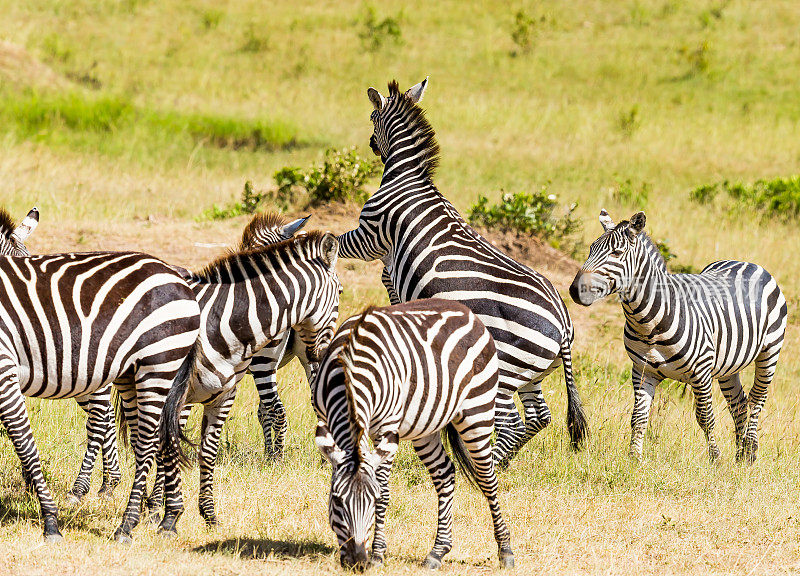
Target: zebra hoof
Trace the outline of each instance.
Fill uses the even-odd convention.
[[[127,545],[131,545],[133,542],[131,535],[118,530],[113,537],[115,541],[121,544]]]
[[[370,560],[370,566],[373,567],[382,566],[384,563],[384,556],[381,554],[372,554]]]
[[[720,462],[721,451],[715,446],[710,448],[709,449],[709,461],[711,465],[718,465]]]
[[[509,551],[502,551],[499,558],[500,560],[500,564],[501,568],[506,569],[511,569],[515,567],[515,564],[513,552]]]
[[[177,536],[177,531],[175,527],[167,527],[159,526],[158,533],[161,537],[169,539],[176,538]]]
[[[51,544],[55,544],[64,541],[63,535],[58,532],[53,533],[45,533],[43,538],[46,543]]]
[[[65,504],[71,507],[79,505],[81,502],[83,497],[73,492],[68,492],[65,498]]]
[[[437,558],[430,554],[425,558],[422,564],[423,567],[430,570],[437,570],[441,568],[442,564],[441,560]]]

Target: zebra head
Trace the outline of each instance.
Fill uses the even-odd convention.
[[[0,255],[17,256],[28,256],[30,255],[25,245],[25,242],[38,225],[39,217],[39,213],[38,209],[33,207],[19,225],[15,225],[14,221],[4,209],[0,209]]]
[[[311,215],[292,221],[286,220],[282,215],[272,212],[264,212],[256,215],[245,228],[240,245],[240,250],[249,250],[267,246],[291,239],[305,226]]]
[[[404,93],[400,93],[397,81],[389,83],[389,98],[385,97],[373,87],[368,88],[368,96],[374,107],[371,117],[374,127],[374,131],[370,139],[370,146],[373,151],[385,164],[390,154],[390,147],[405,138],[408,145],[415,144],[418,135],[409,121],[416,108],[417,115],[422,112],[416,105],[423,97],[428,82],[427,78],[418,84],[410,88]]]
[[[375,507],[381,492],[381,485],[375,472],[391,454],[380,447],[374,451],[369,450],[363,437],[357,448],[349,455],[337,446],[325,423],[320,422],[317,427],[315,441],[322,454],[332,465],[331,488],[329,498],[329,521],[340,547],[340,560],[343,567],[363,571],[369,566],[369,557],[366,544],[376,516]]]
[[[309,292],[303,299],[305,309],[300,312],[300,321],[293,326],[305,347],[307,359],[313,363],[317,363],[330,342],[333,336],[338,315],[339,301],[343,288],[336,271],[336,263],[338,256],[339,243],[335,235],[328,233],[323,234],[315,232],[310,234],[297,237],[294,241],[299,250],[307,256],[310,265],[305,271],[309,278],[308,287]]]
[[[641,241],[640,234],[644,229],[646,218],[642,211],[633,215],[630,220],[615,224],[604,208],[600,213],[599,219],[604,231],[602,235],[591,244],[588,258],[579,271],[570,287],[570,295],[576,303],[586,306],[614,292],[626,293],[630,286],[638,260],[637,256]]]

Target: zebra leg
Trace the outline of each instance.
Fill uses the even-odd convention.
[[[44,527],[44,539],[49,542],[55,542],[63,539],[58,527],[57,509],[43,475],[40,460],[31,429],[24,398],[20,389],[15,365],[8,357],[0,358],[0,420],[5,428],[17,454],[21,462],[24,473],[33,485],[39,501]]]
[[[514,568],[514,556],[511,547],[510,532],[502,516],[497,496],[498,483],[494,468],[494,461],[492,455],[491,435],[492,431],[492,419],[484,412],[465,416],[462,420],[457,420],[452,423],[462,440],[472,462],[474,471],[474,478],[488,502],[492,518],[495,539],[498,545],[498,550],[501,567],[506,568]]]
[[[220,435],[224,424],[235,399],[236,386],[233,386],[230,391],[217,398],[214,402],[204,406],[204,412],[202,424],[201,441],[198,455],[200,472],[199,509],[201,514],[208,528],[214,528],[217,524],[217,519],[214,508],[213,484],[214,480],[214,469],[217,459]]]
[[[441,566],[443,557],[452,549],[452,513],[453,495],[455,484],[455,466],[448,456],[442,444],[439,434],[435,434],[412,441],[413,447],[427,469],[433,482],[438,498],[438,515],[436,539],[433,547],[423,562],[423,566],[430,569],[437,569]]]
[[[514,402],[514,393],[521,383],[511,375],[501,370],[501,383],[498,389],[495,404],[495,425],[496,437],[493,455],[496,468],[505,469],[510,461],[516,454],[515,448],[519,445],[520,439],[525,435],[525,426]]]
[[[97,455],[107,434],[107,413],[108,405],[102,406],[93,402],[89,395],[76,398],[77,403],[88,415],[86,423],[87,439],[87,445],[79,473],[71,489],[67,495],[67,502],[71,505],[77,505],[88,493],[90,489],[91,476]]]
[[[735,426],[735,443],[737,451],[736,456],[737,461],[741,460],[743,456],[743,447],[742,449],[743,436],[747,418],[747,397],[741,385],[740,374],[736,373],[727,377],[719,379],[720,388],[725,398]]]
[[[695,400],[695,413],[698,424],[705,434],[707,439],[709,459],[712,464],[716,463],[719,460],[720,452],[715,440],[714,431],[715,421],[712,402],[712,379],[710,378],[704,378],[697,383],[692,383]]]
[[[766,400],[769,386],[774,376],[778,358],[782,344],[782,337],[777,343],[764,350],[756,357],[754,383],[748,395],[749,413],[748,421],[743,437],[741,458],[737,452],[737,459],[745,459],[750,465],[756,460],[758,445],[758,423],[760,415]]]
[[[103,472],[102,483],[97,496],[108,499],[113,499],[113,491],[119,484],[121,480],[121,473],[119,461],[119,453],[115,423],[115,413],[111,401],[111,385],[105,391],[96,393],[101,397],[97,400],[107,403],[107,409],[105,413],[106,425],[106,431],[102,446]]]
[[[381,280],[383,284],[387,291],[388,296],[390,301],[390,304],[394,305],[402,303],[393,285],[391,275],[387,266],[384,265],[381,276]]]
[[[370,563],[374,566],[383,564],[387,548],[386,536],[384,531],[386,511],[387,511],[390,494],[389,478],[395,453],[392,453],[382,464],[376,471],[376,479],[381,489],[381,493],[375,504],[375,516],[374,535],[373,539]]]
[[[175,525],[179,517],[167,518],[165,500],[166,471],[163,454],[159,451],[156,455],[156,477],[150,495],[145,497],[145,507],[147,511],[147,521],[154,524],[159,523],[162,506],[165,510],[165,518],[160,522],[161,526],[161,531],[167,534],[176,534]],[[182,410],[180,417],[180,425],[182,429],[185,427],[191,412],[191,405],[186,405]],[[176,461],[174,465],[178,466],[180,464]]]
[[[258,417],[264,436],[265,448],[264,452],[267,459],[282,459],[287,427],[285,409],[278,394],[276,373],[286,354],[291,330],[287,330],[280,336],[265,346],[253,357],[249,369],[253,377],[259,397]]]
[[[659,379],[650,373],[644,374],[642,366],[634,365],[632,371],[632,376],[634,395],[634,405],[631,420],[631,436],[629,456],[637,462],[642,460],[643,441],[644,435],[647,428],[649,417],[656,386],[660,383]]]
[[[164,379],[146,373],[139,375],[135,384],[137,412],[135,434],[134,438],[135,470],[131,491],[121,524],[116,531],[114,537],[119,542],[128,543],[132,541],[131,531],[139,524],[143,497],[146,491],[147,476],[152,465],[158,444],[158,426],[160,418],[160,404],[166,396],[172,383],[172,379]],[[179,484],[179,470],[176,464],[175,468]]]

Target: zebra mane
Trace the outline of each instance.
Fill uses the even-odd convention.
[[[253,277],[259,273],[249,264],[256,258],[269,258],[273,256],[286,253],[301,254],[304,248],[309,245],[318,245],[326,233],[322,231],[311,231],[303,236],[298,236],[272,245],[250,249],[232,249],[193,274],[194,278],[202,282],[225,283],[232,283]]]
[[[338,357],[339,362],[343,368],[345,387],[351,432],[355,432],[353,439],[356,447],[355,454],[356,465],[361,463],[363,459],[361,452],[361,445],[365,431],[363,427],[356,417],[356,404],[352,389],[352,383],[349,376],[350,372],[353,368],[352,352],[357,338],[357,332],[367,317],[376,310],[377,306],[370,306],[362,312],[355,321],[352,327],[345,343]]]
[[[424,111],[419,105],[414,103],[408,95],[400,91],[399,86],[396,80],[392,80],[388,85],[389,93],[389,98],[396,97],[398,104],[398,112],[404,115],[406,124],[416,138],[415,148],[424,150],[425,154],[420,160],[420,165],[426,178],[432,181],[440,159],[440,148],[433,128],[427,119]]]
[[[244,229],[241,241],[239,245],[239,251],[246,250],[253,246],[256,241],[261,230],[282,227],[289,223],[289,220],[281,214],[276,212],[263,212],[255,215]]]
[[[0,236],[7,238],[14,232],[16,228],[16,224],[14,220],[5,208],[0,208]]]

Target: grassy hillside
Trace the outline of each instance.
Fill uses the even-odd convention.
[[[631,404],[630,373],[621,342],[621,313],[613,303],[577,311],[576,372],[594,432],[587,453],[572,457],[566,446],[561,375],[545,385],[556,418],[500,479],[520,570],[547,573],[786,573],[800,567],[800,527],[794,517],[800,496],[797,402],[800,271],[798,222],[745,211],[730,213],[689,201],[689,190],[706,183],[792,176],[800,173],[800,5],[792,0],[683,2],[677,0],[493,2],[467,1],[367,3],[361,1],[291,2],[155,0],[0,0],[0,201],[20,216],[37,203],[43,220],[30,245],[35,251],[137,247],[181,264],[197,265],[215,255],[201,243],[232,241],[246,221],[197,222],[204,210],[237,198],[246,179],[259,189],[272,187],[276,169],[318,162],[328,147],[358,146],[365,155],[371,127],[366,89],[396,78],[403,88],[431,76],[423,104],[443,147],[437,186],[464,212],[478,196],[547,188],[565,204],[578,202],[587,241],[598,235],[597,212],[604,206],[619,220],[641,207],[618,190],[647,191],[648,230],[667,241],[681,262],[699,267],[716,258],[738,258],[762,263],[775,275],[790,300],[791,321],[784,354],[762,421],[760,461],[750,469],[732,465],[732,425],[721,397],[714,397],[724,464],[709,469],[689,398],[667,389],[660,395],[645,446],[646,462],[637,468],[626,460]],[[293,365],[281,374],[292,421],[290,459],[276,468],[261,460],[254,394],[248,385],[229,423],[217,486],[224,524],[216,534],[203,530],[196,508],[197,472],[189,475],[186,513],[177,542],[163,542],[148,528],[139,529],[134,547],[125,550],[107,542],[124,504],[122,488],[114,505],[94,501],[63,514],[69,543],[55,549],[40,547],[36,503],[22,493],[16,458],[6,440],[0,441],[0,572],[142,573],[336,572],[335,542],[326,519],[325,476],[311,442],[312,418],[300,369]],[[405,448],[395,477],[388,529],[391,573],[410,571],[434,538],[434,496],[424,471]],[[61,498],[80,462],[83,419],[72,402],[30,404],[51,487]],[[456,547],[445,571],[482,574],[495,565],[488,513],[479,494],[461,482],[457,491]],[[376,267],[342,262],[343,317],[384,298]],[[317,218],[316,226],[342,231],[357,223],[357,213]],[[570,278],[565,272],[552,278],[563,293]]]

